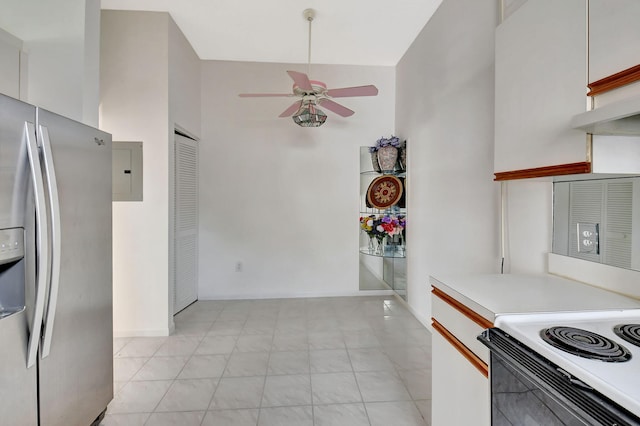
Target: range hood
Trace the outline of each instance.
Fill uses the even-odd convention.
[[[627,134],[594,134],[591,138],[591,174],[619,174],[640,175],[640,136]],[[636,123],[640,126],[640,121]]]
[[[576,115],[572,119],[571,124],[571,128],[583,130],[587,133],[598,135],[640,135],[640,95],[632,98],[619,101]]]

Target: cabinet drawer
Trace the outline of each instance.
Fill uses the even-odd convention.
[[[481,343],[477,340],[477,336],[485,329],[494,326],[491,322],[482,317],[457,301],[439,290],[434,288],[432,292],[432,311],[433,319],[456,339],[460,343],[486,364],[489,364],[489,350]],[[437,324],[433,326],[439,332]]]

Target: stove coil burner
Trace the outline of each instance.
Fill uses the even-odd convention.
[[[623,346],[603,336],[585,330],[569,327],[553,327],[541,330],[540,334],[542,339],[551,345],[566,352],[585,358],[599,360],[607,362],[624,362],[631,359],[631,353]]]
[[[640,347],[640,324],[621,324],[614,327],[615,334],[628,342]]]

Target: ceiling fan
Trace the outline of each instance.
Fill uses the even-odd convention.
[[[292,117],[297,124],[304,127],[318,127],[326,121],[327,115],[317,107],[320,106],[343,117],[348,117],[354,114],[352,110],[334,101],[333,98],[365,96],[374,96],[378,95],[378,90],[374,85],[329,89],[324,82],[309,79],[311,60],[311,25],[316,13],[313,9],[307,9],[302,12],[304,17],[309,23],[308,68],[308,74],[295,71],[286,71],[294,83],[292,93],[258,93],[250,94],[244,93],[238,96],[243,97],[296,97],[300,98],[279,115],[279,117]]]

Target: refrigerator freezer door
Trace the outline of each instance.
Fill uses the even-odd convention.
[[[34,283],[35,278],[34,210],[24,131],[26,122],[35,123],[35,108],[12,98],[0,95],[0,228],[24,229],[25,258],[17,262],[0,265],[0,286],[22,285],[26,295],[26,309],[0,319],[0,423],[9,425],[30,426],[37,424],[37,367],[27,368],[27,348],[29,333],[29,319],[33,310]]]
[[[45,318],[53,318],[49,311],[55,306],[55,321],[52,326],[45,321],[45,334],[51,332],[51,345],[49,355],[39,360],[40,402],[41,426],[88,425],[105,409],[113,395],[112,337],[111,170],[111,136],[105,133],[38,108],[38,127],[46,128],[51,144],[51,155],[56,178],[60,210],[59,249],[51,254],[60,258],[60,271],[57,303],[50,299]]]
[[[0,387],[1,391],[0,406],[0,422],[7,425],[24,426],[37,426],[37,369],[34,367],[27,369],[26,364],[28,335],[27,330],[27,315],[25,310],[0,320],[0,340],[2,344],[0,348],[0,356],[2,360],[0,364]]]

